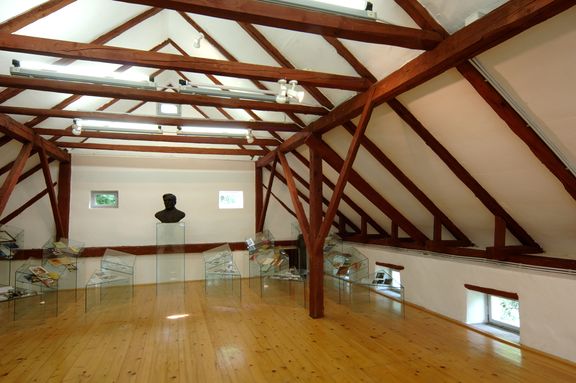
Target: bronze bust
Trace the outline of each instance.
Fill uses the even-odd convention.
[[[165,209],[156,213],[155,217],[163,223],[176,223],[185,217],[185,213],[175,208],[176,202],[176,195],[168,193],[163,195],[163,202],[164,200]]]

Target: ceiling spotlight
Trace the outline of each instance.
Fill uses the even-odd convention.
[[[248,144],[253,144],[255,140],[255,138],[251,129],[250,129],[246,135],[246,140]]]
[[[81,120],[75,119],[73,119],[72,130],[72,134],[78,136],[80,135],[82,131],[82,127]]]
[[[196,48],[200,48],[201,46],[201,42],[204,37],[205,37],[203,33],[200,33],[197,38],[193,40],[193,47]]]
[[[279,94],[276,97],[276,102],[284,104],[287,103],[301,103],[303,100],[305,95],[304,91],[300,91],[296,90],[298,84],[297,80],[292,80],[288,82],[284,79],[277,81],[280,86]]]

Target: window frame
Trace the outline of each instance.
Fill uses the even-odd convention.
[[[491,303],[493,297],[502,299],[506,299],[506,300],[519,302],[519,300],[512,299],[492,294],[486,294],[485,305],[486,303],[486,324],[492,326],[511,332],[518,334],[520,333],[520,326],[516,326],[505,323],[493,318],[492,311]]]
[[[119,192],[116,190],[96,190],[91,192],[89,206],[90,209],[110,209],[119,208]],[[102,195],[100,194],[110,194],[115,195],[116,199],[116,203],[113,205],[99,205],[96,200],[98,195]]]

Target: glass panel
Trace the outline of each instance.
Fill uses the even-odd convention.
[[[156,227],[156,232],[157,254],[156,258],[157,264],[157,283],[178,282],[184,282],[185,278],[185,223],[180,222],[176,223],[158,223]]]
[[[205,268],[205,291],[208,296],[215,297],[241,299],[241,275],[234,261],[232,252],[228,244],[205,251],[203,257]]]
[[[499,322],[516,328],[520,328],[519,306],[519,302],[515,300],[512,300],[496,296],[490,296],[490,313],[489,322]]]

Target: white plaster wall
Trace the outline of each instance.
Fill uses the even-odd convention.
[[[401,275],[407,301],[459,321],[466,322],[467,310],[467,291],[463,284],[470,284],[518,293],[520,304],[520,317],[521,325],[520,338],[522,344],[571,361],[576,362],[576,309],[573,304],[573,298],[576,294],[576,276],[492,265],[458,259],[433,256],[413,251],[405,251],[376,246],[353,244],[356,248],[369,258],[372,271],[375,261],[386,262],[404,266]]]
[[[70,237],[84,243],[88,246],[151,245],[156,244],[155,229],[158,221],[154,216],[155,212],[163,209],[162,194],[173,193],[178,197],[177,208],[185,212],[186,243],[234,242],[242,241],[254,232],[254,163],[247,162],[169,158],[171,159],[83,156],[73,156],[70,231]],[[119,209],[89,209],[90,192],[94,190],[117,190],[119,194]],[[222,190],[240,190],[244,192],[244,209],[218,209],[218,193]]]

